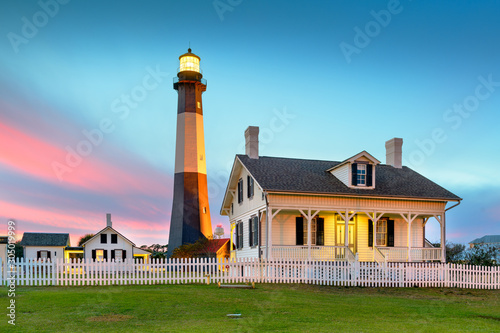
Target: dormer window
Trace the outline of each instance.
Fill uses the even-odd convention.
[[[365,163],[352,163],[351,168],[351,186],[368,187],[373,186],[373,165]]]
[[[328,171],[349,188],[360,188],[369,190],[375,188],[375,182],[376,166],[381,162],[365,151],[362,152],[350,158],[338,163],[334,166],[326,171]]]
[[[357,185],[360,186],[366,186],[366,164],[358,164],[357,167]]]

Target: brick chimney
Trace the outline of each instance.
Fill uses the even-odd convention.
[[[387,165],[391,165],[396,168],[402,168],[402,151],[403,139],[401,138],[393,138],[393,139],[386,141],[385,145],[386,149],[386,163]]]
[[[259,131],[259,127],[253,126],[249,126],[245,131],[245,151],[246,155],[253,159],[258,159],[259,157],[259,143],[258,139]]]
[[[107,225],[105,226],[109,227],[112,227],[111,215],[112,214],[108,213],[106,215]]]

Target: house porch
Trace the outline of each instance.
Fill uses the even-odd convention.
[[[445,248],[432,246],[425,238],[425,227],[430,219],[434,219],[440,224],[441,236],[441,244],[445,244],[445,211],[411,211],[407,212],[372,210],[364,210],[352,208],[342,209],[320,209],[308,208],[298,209],[278,208],[269,208],[269,216],[261,215],[261,229],[260,253],[261,257],[271,259],[326,260],[331,260],[393,262],[406,262],[445,261]]]

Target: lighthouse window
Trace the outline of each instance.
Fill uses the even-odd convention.
[[[201,108],[201,104],[198,100],[197,104],[197,108]]]

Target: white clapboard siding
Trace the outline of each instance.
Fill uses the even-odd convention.
[[[102,285],[157,284],[220,283],[298,283],[340,286],[390,287],[449,287],[479,289],[500,289],[500,266],[490,267],[440,263],[411,263],[343,261],[313,261],[286,259],[260,260],[256,258],[224,259],[206,258],[190,259],[152,260],[148,263],[141,263],[128,260],[121,262],[98,262],[81,260],[71,261],[60,259],[54,262],[19,259],[8,269],[4,268],[5,274],[0,282],[4,285],[13,280],[19,286],[39,286],[52,285],[69,286]]]

